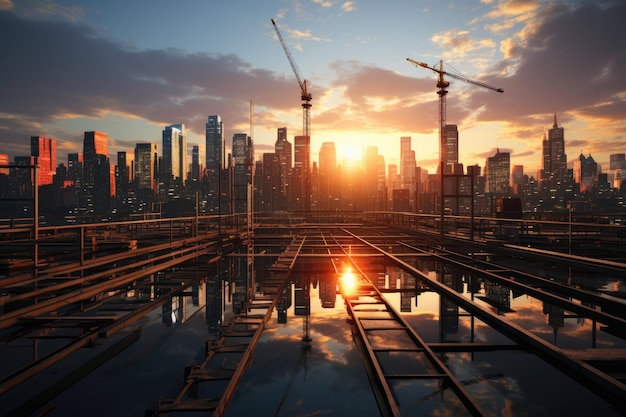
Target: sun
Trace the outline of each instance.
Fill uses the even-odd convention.
[[[357,279],[356,275],[350,267],[348,267],[340,274],[339,280],[340,286],[344,294],[350,294],[354,293],[357,285]]]
[[[348,142],[337,144],[337,159],[338,163],[343,165],[345,162],[351,166],[353,166],[363,160],[363,149],[358,145],[353,144]]]

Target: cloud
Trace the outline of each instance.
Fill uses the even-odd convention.
[[[325,0],[311,0],[313,4],[318,4],[322,7],[325,8],[329,8],[333,6],[333,4],[331,1]]]
[[[537,16],[537,21],[529,24],[533,30],[525,29],[525,38],[518,42],[508,41],[502,45],[508,55],[494,70],[493,75],[486,77],[485,82],[504,87],[505,94],[495,97],[484,91],[477,91],[470,96],[470,107],[477,108],[485,105],[479,119],[485,121],[507,121],[517,124],[536,123],[530,116],[537,115],[569,112],[571,117],[591,119],[602,116],[605,122],[623,123],[623,116],[626,112],[626,80],[622,75],[626,70],[626,55],[618,39],[626,39],[626,27],[623,23],[623,18],[626,14],[626,4],[620,2],[604,7],[586,2],[574,9],[546,9]],[[518,60],[513,67],[509,67],[512,59]]]
[[[62,133],[59,122],[67,118],[80,117],[99,119],[113,115],[144,120],[159,125],[182,123],[202,137],[207,114],[220,114],[227,125],[227,135],[248,129],[249,100],[254,100],[256,130],[272,130],[289,124],[282,119],[299,111],[292,72],[277,73],[255,67],[237,55],[192,53],[181,50],[140,50],[102,38],[89,26],[76,23],[70,19],[38,20],[16,14],[12,2],[0,0],[0,21],[0,39],[11,40],[0,43],[4,63],[0,85],[3,96],[12,98],[0,101],[0,153],[29,154],[28,138],[35,134],[53,135],[66,143],[81,140]],[[556,111],[560,123],[569,129],[568,123],[583,125],[579,140],[585,140],[585,152],[599,153],[610,147],[605,144],[609,139],[617,143],[612,149],[624,148],[626,101],[626,55],[619,40],[626,39],[626,27],[621,20],[626,14],[626,4],[600,5],[584,3],[578,7],[558,7],[536,8],[533,1],[511,1],[492,5],[503,19],[510,19],[519,32],[499,42],[505,58],[471,78],[505,89],[504,95],[452,79],[447,100],[447,119],[461,126],[489,121],[505,127],[501,139],[526,141],[533,144],[522,148],[537,151],[544,129]],[[372,64],[346,60],[329,63],[330,76],[315,84],[312,116],[315,133],[330,131],[340,140],[342,134],[355,132],[389,134],[395,137],[414,134],[434,134],[438,127],[436,74],[421,69],[406,75]],[[439,46],[452,47],[462,56],[472,59],[475,53],[496,48],[496,44],[484,36],[475,41],[474,31],[461,28],[438,33],[432,38]],[[294,32],[284,31],[302,40],[325,41],[306,30]],[[52,126],[59,131],[44,131],[43,126]]]
[[[291,107],[283,99],[291,95],[293,81],[266,70],[258,69],[234,55],[213,55],[201,53],[188,53],[178,50],[134,50],[117,43],[100,38],[87,26],[64,21],[28,20],[8,12],[0,12],[0,38],[8,40],[0,44],[0,52],[5,63],[0,81],[0,89],[5,97],[12,97],[0,103],[0,138],[5,152],[13,154],[30,135],[44,133],[35,129],[41,125],[75,117],[100,118],[108,114],[119,114],[127,117],[144,119],[158,124],[183,123],[196,132],[203,134],[206,115],[219,112],[228,122],[229,127],[247,126],[249,100],[253,99],[258,106],[280,110]]]
[[[444,57],[448,58],[452,56],[456,57],[456,59],[467,56],[470,53],[480,49],[493,49],[496,45],[492,39],[483,39],[477,40],[469,36],[469,31],[459,30],[455,29],[433,35],[431,40],[444,51]]]
[[[347,13],[350,12],[357,10],[356,5],[355,7],[355,2],[350,1],[346,1],[341,5],[341,9],[342,11]]]
[[[17,15],[26,18],[48,18],[56,20],[65,20],[75,22],[81,20],[84,16],[83,8],[80,6],[64,6],[50,0],[21,0],[18,2],[13,2],[10,0],[0,0],[0,10],[10,10]]]

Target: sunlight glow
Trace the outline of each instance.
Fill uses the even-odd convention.
[[[339,282],[340,282],[341,289],[344,295],[348,295],[352,294],[356,291],[357,283],[357,276],[349,266],[340,276]]]

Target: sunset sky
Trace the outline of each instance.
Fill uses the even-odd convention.
[[[569,167],[580,154],[590,155],[608,172],[609,153],[626,153],[626,1],[600,1],[484,0],[426,1],[404,0],[270,0],[266,1],[150,0],[110,1],[88,0],[0,0],[0,50],[2,61],[0,84],[0,154],[29,155],[30,135],[56,137],[59,163],[67,161],[67,152],[82,152],[83,131],[107,132],[112,163],[117,151],[133,151],[136,142],[155,142],[161,147],[161,132],[166,125],[184,123],[189,130],[188,145],[204,144],[204,128],[208,115],[219,114],[224,121],[228,149],[234,133],[250,133],[250,102],[254,103],[254,138],[257,160],[263,152],[273,152],[277,128],[287,126],[290,141],[302,132],[302,112],[299,87],[270,20],[274,18],[313,96],[311,114],[311,155],[316,161],[322,142],[335,141],[340,157],[359,158],[365,146],[377,146],[387,163],[399,163],[400,136],[411,136],[418,164],[433,173],[438,159],[438,108],[435,73],[407,62],[407,57],[435,66],[443,59],[445,69],[505,90],[502,94],[452,79],[447,98],[447,122],[459,126],[461,163],[485,165],[485,159],[498,149],[511,151],[511,163],[524,165],[526,174],[534,175],[541,163],[541,139],[556,117],[564,129]]]

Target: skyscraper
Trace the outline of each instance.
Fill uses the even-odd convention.
[[[445,141],[443,142],[442,157],[444,165],[444,174],[462,174],[462,172],[457,172],[458,160],[458,153],[459,149],[458,142],[458,132],[457,125],[445,125]]]
[[[514,165],[512,169],[511,176],[511,190],[514,195],[520,195],[522,191],[522,187],[524,179],[523,165]]]
[[[278,186],[279,188],[276,203],[276,210],[285,210],[289,208],[289,203],[288,199],[290,194],[290,179],[293,159],[292,144],[287,139],[287,127],[282,127],[277,129],[277,139],[275,143],[275,153],[277,157],[279,165],[279,179]]]
[[[68,153],[68,179],[75,182],[74,183],[77,188],[82,188],[83,168],[83,153]]]
[[[108,150],[108,136],[105,132],[90,131],[84,133],[84,144],[83,155],[84,161],[90,160],[97,154],[106,156],[107,158],[109,157]]]
[[[552,180],[558,182],[563,182],[567,176],[567,158],[565,153],[564,136],[564,128],[558,126],[556,114],[554,114],[554,120],[553,127],[546,132],[542,144],[542,162],[541,181]]]
[[[501,152],[498,148],[495,155],[487,158],[485,167],[486,185],[486,191],[492,193],[496,196],[503,196],[508,195],[509,191],[510,177],[510,153],[506,152]]]
[[[157,145],[152,143],[137,143],[135,147],[134,168],[134,177],[137,190],[146,189],[154,191],[155,171],[155,160],[157,153]]]
[[[294,136],[294,172],[292,185],[293,187],[294,207],[298,209],[308,211],[310,207],[310,136]]]
[[[174,124],[165,127],[162,133],[162,171],[164,176],[163,181],[168,182],[172,180],[183,182],[188,168],[187,163],[187,135],[184,124]]]
[[[126,200],[128,194],[130,177],[129,173],[129,169],[127,159],[127,154],[124,150],[117,153],[116,180],[116,196],[118,201],[123,202]]]
[[[378,181],[379,179],[379,160],[378,147],[374,146],[368,146],[365,151],[364,172],[364,187],[363,185],[364,199],[363,201],[365,210],[382,210],[382,193],[380,193]],[[383,179],[384,177],[384,167],[383,169]]]
[[[415,176],[416,166],[415,152],[411,148],[411,137],[400,137],[401,144],[400,155],[401,162],[400,169],[400,185],[402,189],[409,189],[409,198],[412,203],[414,199],[416,190],[416,180]]]
[[[319,152],[318,196],[317,200],[320,209],[325,210],[336,209],[340,207],[341,187],[340,177],[337,166],[337,158],[335,144],[334,142],[323,142]]]
[[[108,151],[108,136],[106,133],[94,131],[84,132],[83,165],[83,191],[85,199],[82,205],[87,213],[108,213],[110,208],[112,189],[111,172]]]
[[[38,186],[53,184],[53,178],[56,171],[57,160],[56,145],[56,139],[42,136],[31,136],[31,156],[36,157],[38,167],[37,172],[37,182]]]
[[[205,134],[206,144],[205,149],[206,155],[207,184],[206,188],[207,192],[207,210],[218,212],[220,205],[220,195],[228,190],[222,190],[220,182],[224,179],[225,173],[223,172],[225,168],[225,140],[223,123],[219,115],[210,115],[205,126]]]
[[[199,184],[202,178],[202,170],[203,166],[202,161],[204,161],[202,150],[200,145],[193,145],[192,150],[191,176],[190,178],[191,182],[195,184]]]
[[[593,190],[597,183],[598,177],[598,165],[591,155],[585,157],[581,152],[580,156],[574,163],[574,181],[579,184],[581,193],[584,193]]]
[[[626,179],[626,154],[622,153],[618,154],[610,154],[610,164],[609,169],[613,171],[613,187],[620,189],[622,185]]]
[[[279,192],[280,170],[280,165],[276,153],[263,153],[262,158],[261,170],[257,169],[256,176],[258,183],[254,184],[256,189],[260,190],[260,199],[255,201],[259,210],[273,212],[271,211],[281,210],[278,205],[280,196]]]
[[[252,184],[253,172],[254,152],[252,140],[246,133],[238,133],[233,136],[232,154],[235,162],[233,176],[233,208],[235,213],[247,213],[249,204],[253,202],[249,200],[249,189]]]

